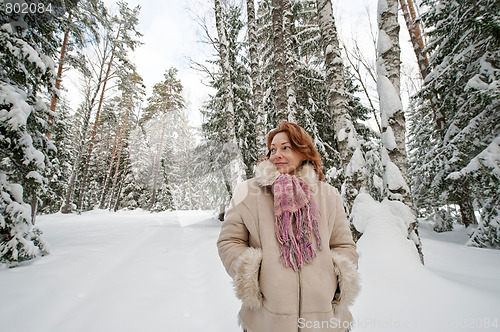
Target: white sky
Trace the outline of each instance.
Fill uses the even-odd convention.
[[[127,0],[131,8],[141,5],[138,30],[144,35],[141,40],[144,44],[135,51],[131,58],[137,66],[139,74],[143,77],[146,88],[146,98],[150,96],[154,84],[162,81],[164,72],[172,66],[176,67],[179,71],[178,76],[184,87],[185,97],[190,121],[193,126],[198,126],[202,123],[199,109],[211,90],[201,83],[203,76],[191,67],[190,58],[200,62],[210,58],[214,51],[211,47],[203,43],[204,33],[195,20],[195,16],[205,17],[213,26],[209,27],[214,30],[213,0]],[[370,51],[374,52],[371,44],[368,27],[367,10],[370,14],[372,22],[376,27],[377,0],[351,0],[347,1],[333,1],[336,24],[341,36],[348,42],[349,36],[353,36]],[[416,62],[409,40],[404,21],[400,20],[401,29],[402,57],[403,62]],[[72,77],[63,82],[68,90],[71,106],[76,109],[81,99],[77,91],[78,79]],[[116,0],[105,0],[108,7],[117,11]],[[246,9],[245,0],[229,0],[240,4]]]

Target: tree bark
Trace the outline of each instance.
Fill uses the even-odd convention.
[[[255,15],[254,0],[247,0],[248,32],[249,48],[249,52],[253,95],[252,96],[253,106],[256,113],[256,122],[255,126],[256,136],[257,152],[259,156],[263,156],[267,153],[266,140],[265,117],[262,104],[263,98],[261,78],[261,75],[259,67],[259,59],[257,51],[258,47],[258,43],[256,33],[256,24]]]
[[[56,90],[59,91],[62,79],[62,74],[64,65],[64,61],[66,53],[66,49],[68,41],[70,29],[69,30],[69,26],[65,31],[59,62],[58,70],[56,78],[55,87]],[[52,97],[51,102],[50,111],[55,112],[58,97],[54,94]],[[49,130],[47,133],[47,137],[51,138],[51,128],[53,124],[53,118],[49,115]],[[72,19],[72,14],[73,13],[69,12],[68,19],[68,24],[70,24]]]
[[[427,55],[428,54],[424,51],[425,47],[421,26],[416,14],[415,6],[412,0],[399,0],[407,28],[409,32],[415,54],[416,54],[420,72],[424,81],[429,72],[429,63]]]
[[[276,116],[276,122],[278,125],[282,122],[288,121],[287,87],[285,74],[286,72],[285,47],[283,28],[283,0],[272,0],[272,20],[273,34],[274,56],[274,72],[275,94]]]
[[[231,80],[229,56],[227,48],[227,40],[221,4],[220,0],[214,0],[215,8],[216,24],[219,41],[219,52],[221,60],[221,67],[223,79],[223,92],[227,123],[226,149],[228,149],[230,157],[229,164],[231,177],[230,181],[231,193],[233,192],[237,184],[243,181],[242,168],[241,170],[242,158],[238,146],[236,136],[234,109],[234,100],[232,84]]]
[[[379,0],[378,7],[378,14],[379,37],[377,45],[377,89],[379,95],[382,131],[381,135],[382,139],[381,155],[384,174],[384,193],[388,199],[401,201],[413,209],[412,200],[408,183],[408,163],[405,144],[405,117],[400,95],[400,54],[398,12],[398,0]],[[408,228],[408,238],[414,242],[422,263],[424,263],[421,241],[418,232],[418,224],[415,216]]]
[[[292,10],[290,0],[281,0],[283,8],[283,40],[285,48],[286,60],[285,65],[285,82],[287,86],[287,105],[288,121],[293,122],[297,122],[297,114],[298,108],[296,98],[296,87],[295,64],[295,58],[293,50],[292,30],[293,20]]]
[[[362,167],[355,168],[351,161],[358,144],[358,136],[350,117],[346,96],[344,80],[344,68],[342,60],[339,40],[334,20],[331,2],[330,0],[316,0],[319,25],[323,42],[323,48],[325,55],[325,61],[326,81],[328,89],[328,93],[327,100],[329,112],[334,125],[336,142],[345,176],[344,183],[345,189],[344,193],[345,197],[345,202],[349,214],[356,197],[360,190],[367,187],[366,177]],[[362,163],[364,166],[364,158],[360,150],[357,154],[358,160],[363,159]]]

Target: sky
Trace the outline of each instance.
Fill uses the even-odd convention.
[[[151,94],[153,85],[162,81],[164,72],[173,66],[179,70],[178,77],[183,85],[188,117],[192,125],[196,127],[201,125],[202,119],[199,110],[212,89],[202,83],[205,79],[201,73],[193,68],[191,60],[202,62],[212,57],[215,51],[212,47],[204,42],[205,36],[196,18],[200,17],[205,19],[215,35],[215,24],[213,10],[213,0],[126,0],[131,8],[141,5],[138,30],[144,35],[140,40],[144,43],[131,56],[132,61],[137,65],[138,71],[144,80],[146,87],[146,95],[143,106]],[[359,41],[360,45],[370,52],[374,52],[368,27],[368,14],[376,28],[376,20],[377,0],[350,0],[348,1],[332,1],[337,29],[346,42],[353,38]],[[403,21],[401,20],[401,29],[402,57],[403,61],[412,63],[416,62]],[[79,80],[72,74],[66,85],[71,106],[75,110],[82,99],[78,92]],[[115,0],[105,0],[106,5],[113,11],[117,11],[118,7]],[[227,0],[238,3],[246,9],[246,0]]]

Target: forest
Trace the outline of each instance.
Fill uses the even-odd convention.
[[[175,67],[163,68],[163,80],[154,84],[150,96],[131,55],[144,42],[138,27],[141,8],[118,0],[116,12],[109,10],[103,0],[0,0],[0,265],[15,266],[20,262],[47,254],[48,248],[36,223],[37,214],[77,214],[102,208],[111,211],[140,209],[155,212],[171,210],[214,210],[222,216],[238,183],[253,176],[256,162],[267,153],[266,134],[283,120],[299,123],[311,134],[322,157],[327,182],[340,189],[348,217],[359,193],[368,193],[375,201],[392,200],[404,202],[416,215],[407,233],[421,254],[418,219],[432,220],[435,232],[446,232],[458,224],[469,228],[469,246],[500,249],[500,2],[493,0],[378,0],[371,55],[361,45],[340,39],[331,0],[210,0],[214,27],[200,19],[198,23],[214,53],[203,62],[192,63],[213,91],[199,111],[203,116],[201,127],[193,127],[187,114],[182,82]],[[418,72],[410,77],[402,69],[400,32],[403,28],[408,31]],[[65,74],[70,70],[79,74],[79,89],[84,99],[74,110],[61,92],[65,89]],[[402,88],[411,95],[407,103],[402,101]],[[352,225],[357,239],[363,234]]]

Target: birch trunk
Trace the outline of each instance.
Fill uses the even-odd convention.
[[[285,81],[287,85],[287,103],[288,121],[292,122],[296,122],[297,107],[296,94],[295,59],[293,51],[292,34],[293,17],[290,0],[282,0],[284,22],[283,29],[283,40],[285,48],[286,59],[285,66]]]
[[[358,136],[350,117],[346,96],[343,72],[344,68],[342,60],[339,40],[334,20],[331,1],[329,0],[316,0],[319,25],[323,42],[325,58],[326,81],[328,88],[328,94],[327,99],[329,112],[333,122],[337,147],[340,155],[345,176],[343,191],[345,198],[345,203],[349,213],[356,197],[360,190],[367,187],[366,176],[364,170],[365,161],[358,140]]]
[[[400,96],[400,55],[398,13],[398,0],[380,0],[378,21],[379,27],[379,36],[377,50],[377,87],[380,103],[382,134],[382,160],[385,173],[384,178],[386,194],[389,199],[404,201],[408,206],[412,206],[408,183],[408,166],[405,143],[405,117]],[[400,173],[401,177],[388,174],[396,169],[392,165],[396,166]]]
[[[253,93],[253,104],[256,114],[256,120],[255,129],[256,133],[257,153],[259,156],[263,156],[267,153],[266,140],[265,117],[262,104],[263,98],[261,76],[259,65],[259,58],[257,53],[258,43],[256,33],[256,26],[255,13],[254,0],[247,0],[248,31],[249,51],[251,74]]]
[[[227,128],[226,147],[228,148],[230,156],[230,180],[231,194],[233,191],[237,184],[243,181],[242,157],[239,151],[236,136],[233,98],[233,92],[231,80],[229,54],[228,55],[227,44],[228,44],[226,35],[225,26],[222,13],[222,9],[220,0],[214,0],[215,8],[216,24],[219,41],[219,50],[221,62],[223,81],[223,92],[227,123]]]
[[[275,87],[276,122],[278,125],[282,122],[288,121],[287,87],[285,74],[286,72],[285,46],[283,32],[283,0],[272,0],[272,10],[271,8],[272,16],[273,37],[274,53],[274,74],[273,72]]]
[[[382,131],[381,135],[382,141],[381,155],[384,174],[383,178],[385,195],[391,200],[398,200],[413,208],[408,181],[408,164],[405,143],[405,117],[400,95],[400,54],[398,12],[398,0],[378,0],[378,18],[379,34],[377,46],[377,90],[379,95]],[[422,262],[424,262],[421,244],[417,229],[417,218],[410,225],[408,231],[408,238],[414,241]]]
[[[107,83],[109,79],[110,74],[114,59],[117,42],[114,42],[112,48],[107,70],[104,78],[103,85],[97,110],[88,150],[87,155],[84,171],[82,175],[82,183],[80,188],[79,197],[77,208],[78,211],[81,212],[83,201],[84,194],[86,189],[86,184],[88,176],[88,172],[90,164],[90,160],[92,155],[95,139],[97,132],[98,123],[103,101]],[[121,26],[120,26],[115,40],[118,40],[121,32]]]

